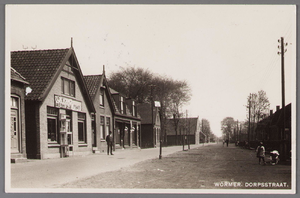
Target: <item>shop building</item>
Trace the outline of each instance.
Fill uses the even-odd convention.
[[[96,112],[92,119],[92,134],[93,134],[92,138],[93,152],[96,153],[102,153],[107,151],[107,144],[105,139],[109,132],[109,131],[113,131],[113,105],[112,100],[110,95],[107,81],[105,76],[105,72],[103,68],[103,75],[88,75],[84,76],[87,86],[89,94],[93,102]]]
[[[126,98],[126,96],[120,93],[115,90],[110,88],[110,93],[112,97],[113,106],[114,122],[114,138],[115,148],[123,148],[121,149],[129,148],[137,148],[142,146],[140,144],[141,140],[141,118],[138,112],[137,107],[136,101],[130,98]]]
[[[39,159],[66,157],[76,155],[84,155],[92,153],[92,118],[94,115],[95,109],[88,93],[86,85],[75,53],[73,47],[65,49],[22,51],[11,52],[11,67],[17,70],[29,82],[31,90],[25,97],[26,136],[26,145],[27,157]]]
[[[13,163],[26,160],[27,157],[26,152],[26,145],[25,122],[25,91],[29,84],[23,76],[15,70],[16,69],[11,68],[11,104],[10,102],[11,110],[11,121],[10,126],[11,148],[11,162]]]

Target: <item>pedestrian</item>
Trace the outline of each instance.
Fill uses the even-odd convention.
[[[265,154],[265,147],[263,146],[263,142],[260,142],[260,144],[257,148],[256,150],[257,156],[259,159],[259,164],[261,164],[261,160],[263,161],[263,165],[266,165],[265,158],[264,160]]]
[[[109,135],[106,136],[107,148],[107,154],[108,156],[110,152],[111,155],[113,155],[112,151],[113,141],[113,136],[111,131],[110,130]]]
[[[223,146],[224,148],[225,141],[224,139],[223,142]]]
[[[226,139],[226,144],[228,148],[229,141],[230,140]]]

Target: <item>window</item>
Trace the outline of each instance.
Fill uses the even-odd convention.
[[[106,117],[106,135],[108,135],[110,130],[110,117]]]
[[[79,143],[87,143],[86,127],[86,117],[85,113],[78,113],[78,139]]]
[[[105,135],[104,120],[104,116],[100,116],[100,133],[101,139],[105,139]]]
[[[53,107],[49,107],[48,105],[47,110],[47,118],[48,142],[54,142],[59,143],[59,138],[58,121],[58,109]]]
[[[11,97],[11,107],[14,108],[18,108],[18,98],[14,97]]]
[[[75,97],[75,82],[71,80],[64,78],[62,78],[62,92],[63,94]]]
[[[121,95],[120,100],[120,108],[122,115],[124,112],[124,99]]]
[[[104,106],[104,93],[101,89],[100,92],[99,98],[100,106]]]

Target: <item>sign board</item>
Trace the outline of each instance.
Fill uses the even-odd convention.
[[[55,95],[54,104],[55,102],[54,106],[58,108],[62,108],[71,110],[76,111],[81,111],[82,109],[82,105],[80,101],[78,101],[68,98],[61,96],[59,96]]]
[[[157,107],[161,107],[160,102],[158,101],[154,101],[154,106]]]

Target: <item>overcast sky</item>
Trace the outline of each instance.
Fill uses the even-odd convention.
[[[277,104],[281,106],[281,60],[278,51],[278,38],[283,37],[288,44],[285,56],[286,104],[295,101],[296,69],[296,7],[291,5],[162,5],[42,5],[14,5],[7,7],[7,51],[38,49],[50,49],[69,48],[72,36],[75,51],[84,75],[93,74],[102,74],[102,65],[105,65],[107,77],[112,72],[120,69],[120,67],[133,66],[146,68],[155,73],[168,76],[180,80],[186,80],[192,89],[192,98],[189,104],[183,107],[182,111],[188,110],[188,116],[199,116],[199,120],[204,118],[210,121],[212,131],[217,135],[221,135],[220,124],[223,118],[230,116],[243,122],[246,118],[246,111],[247,95],[262,90],[266,91],[271,104],[271,109],[275,109]]]

